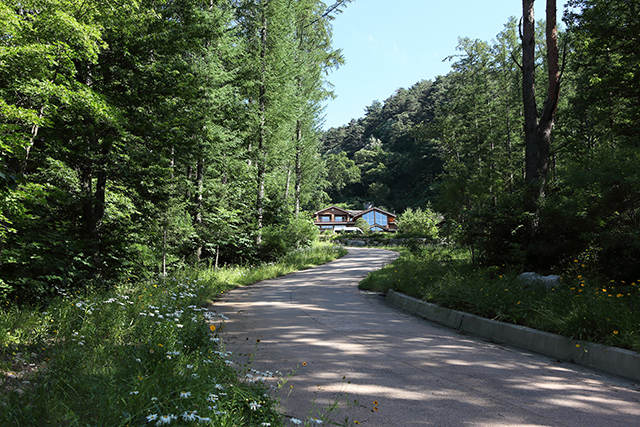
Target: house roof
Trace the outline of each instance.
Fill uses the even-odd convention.
[[[351,211],[350,214],[355,217],[359,217],[363,215],[372,211],[376,211],[380,212],[384,214],[395,218],[397,216],[394,214],[389,212],[382,209],[375,207],[374,207],[361,211]]]
[[[338,210],[346,214],[351,215],[352,215],[352,211],[349,211],[332,205],[332,206],[325,208],[314,213],[314,215],[317,215],[329,210],[334,209],[334,210]]]

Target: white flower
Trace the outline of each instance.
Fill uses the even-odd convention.
[[[133,391],[128,394],[132,395],[136,395],[140,393],[137,391]]]
[[[169,415],[165,415],[161,416],[159,420],[156,424],[156,425],[160,426],[158,425],[170,424],[172,420],[176,419],[178,418],[174,415],[170,414]]]
[[[322,424],[323,422],[322,420],[314,418],[311,418],[310,421],[312,421],[318,424]]]
[[[261,426],[266,427],[270,427],[271,425],[271,423],[265,422],[261,423]]]
[[[148,421],[148,422],[153,421],[157,419],[158,419],[158,415],[157,414],[154,414],[150,415],[146,417]]]
[[[294,424],[298,425],[302,423],[302,421],[298,419],[294,418],[291,418],[291,422]]]
[[[211,418],[207,417],[198,417],[198,421],[201,423],[209,423],[211,422]]]
[[[181,392],[180,394],[180,398],[187,398],[191,396],[191,393],[189,392]]]
[[[261,405],[254,401],[249,404],[251,410],[255,411],[256,410],[262,407],[261,406]]]
[[[195,421],[197,416],[196,413],[196,411],[189,413],[185,411],[182,415],[182,417],[184,420],[185,421]]]
[[[214,402],[218,400],[219,399],[217,395],[215,394],[209,394],[209,395],[206,400],[212,402]]]

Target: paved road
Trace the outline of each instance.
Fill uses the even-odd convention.
[[[370,426],[626,426],[640,426],[640,385],[532,354],[464,335],[396,311],[385,304],[383,298],[358,291],[357,284],[369,271],[377,269],[392,259],[393,252],[367,248],[350,249],[348,255],[329,264],[229,292],[212,309],[229,317],[225,327],[227,349],[234,352],[239,363],[250,353],[253,369],[295,373],[278,392],[284,414],[304,420],[318,415],[318,409],[340,402],[330,416],[334,422],[355,421]]]

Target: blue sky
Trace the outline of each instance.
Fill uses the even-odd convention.
[[[448,74],[451,62],[442,62],[445,57],[455,54],[459,36],[490,41],[501,31],[510,16],[522,16],[522,0],[440,0],[354,0],[333,22],[334,36],[333,47],[342,49],[347,62],[329,75],[328,79],[333,85],[337,98],[326,103],[324,128],[338,127],[364,115],[364,108],[376,100],[383,102],[401,87],[407,88],[421,80]],[[536,20],[545,18],[546,1],[540,0],[535,2]],[[558,21],[560,22],[566,0],[558,0]]]

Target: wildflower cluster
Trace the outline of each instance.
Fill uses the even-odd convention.
[[[46,332],[54,339],[48,351],[56,364],[47,370],[48,382],[64,385],[82,398],[65,402],[65,417],[80,420],[92,418],[99,425],[203,425],[235,425],[239,419],[275,418],[271,402],[265,398],[260,375],[255,371],[256,381],[239,381],[231,360],[218,333],[223,328],[226,317],[203,307],[202,295],[208,291],[205,284],[195,280],[180,280],[168,279],[149,283],[139,287],[120,287],[106,295],[97,293],[78,297],[65,297],[47,312]],[[39,399],[41,406],[32,409],[40,412],[41,419],[61,418],[60,405],[47,405],[48,399]],[[11,413],[12,419],[4,419],[0,414],[0,424],[19,423],[21,408]],[[46,395],[55,391],[42,388],[33,392]],[[38,414],[26,414],[22,416],[38,419]],[[30,408],[26,402],[15,407]]]
[[[217,295],[231,288],[282,275],[310,265],[328,262],[342,254],[331,246],[325,245],[307,252],[313,260],[300,258],[295,265],[289,262],[265,265],[256,268],[242,267],[199,270],[191,272],[196,279],[159,278],[143,283],[132,280],[110,289],[69,292],[48,303],[45,311],[21,310],[16,307],[0,308],[0,350],[6,355],[19,345],[29,350],[24,352],[13,351],[15,360],[0,367],[7,375],[3,390],[17,390],[3,397],[0,425],[25,425],[53,423],[81,424],[89,419],[92,425],[214,425],[223,427],[237,425],[282,425],[282,419],[265,393],[265,379],[280,374],[250,370],[240,374],[219,334],[224,327],[225,317],[203,307]],[[37,381],[25,381],[24,369],[40,376]]]

